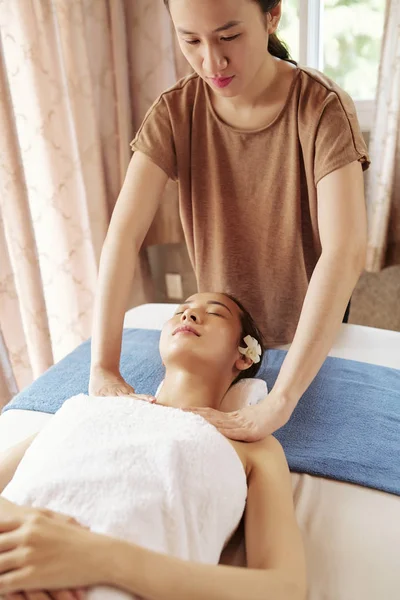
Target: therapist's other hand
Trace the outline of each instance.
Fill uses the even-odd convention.
[[[285,424],[289,419],[294,407],[291,408],[285,399],[277,393],[272,390],[268,395],[265,400],[256,405],[246,407],[240,410],[227,413],[208,408],[188,408],[184,410],[200,415],[217,428],[223,435],[233,440],[248,442],[255,442],[263,439],[274,432]]]
[[[135,389],[126,382],[118,371],[113,371],[99,366],[95,366],[91,369],[89,385],[89,395],[98,396],[132,396],[139,400],[146,401],[152,403],[156,401],[155,397],[143,394],[136,394]]]

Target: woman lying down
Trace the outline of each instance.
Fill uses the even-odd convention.
[[[9,451],[0,466],[0,481],[6,486],[0,499],[0,594],[9,598],[54,598],[58,600],[81,597],[83,589],[88,600],[141,598],[151,600],[301,600],[306,596],[305,563],[301,535],[295,519],[289,470],[280,443],[271,436],[258,443],[231,442],[201,416],[190,411],[194,407],[218,407],[234,380],[257,374],[259,357],[245,350],[244,338],[249,335],[261,342],[259,333],[250,316],[236,300],[223,294],[195,294],[181,307],[162,329],[159,349],[166,369],[165,380],[155,404],[132,397],[89,397],[81,394],[68,400],[32,442],[32,438]],[[244,516],[245,567],[219,564],[222,552]],[[42,595],[7,593],[43,589]]]

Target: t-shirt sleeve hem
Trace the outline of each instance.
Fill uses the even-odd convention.
[[[339,157],[334,163],[330,163],[325,169],[315,176],[315,185],[317,186],[320,181],[326,176],[335,171],[341,168],[346,166],[351,163],[357,161],[361,163],[363,171],[367,170],[370,165],[370,160],[367,154],[361,154],[355,150],[354,151],[353,155],[348,154],[346,157]]]
[[[178,179],[173,171],[171,171],[169,167],[164,163],[161,157],[153,155],[155,154],[149,150],[149,148],[144,145],[142,145],[138,139],[134,139],[130,144],[131,149],[133,152],[138,151],[142,153],[148,157],[153,163],[165,172],[169,179],[176,182]]]

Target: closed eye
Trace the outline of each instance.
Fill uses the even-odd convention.
[[[241,34],[238,34],[233,36],[227,37],[223,37],[222,36],[221,41],[225,41],[229,42],[234,40],[240,37]]]
[[[217,313],[207,312],[207,314],[220,317],[222,318],[226,318],[225,315],[224,315]],[[175,312],[174,316],[177,316],[183,314],[183,312],[185,311]]]

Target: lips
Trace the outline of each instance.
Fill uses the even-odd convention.
[[[193,327],[189,326],[180,326],[174,330],[173,335],[174,335],[181,332],[185,332],[194,334],[199,337],[199,334]]]
[[[233,80],[234,76],[230,77],[226,77],[220,78],[219,77],[210,79],[212,80],[212,81],[217,87],[222,88],[228,86],[231,82]]]

